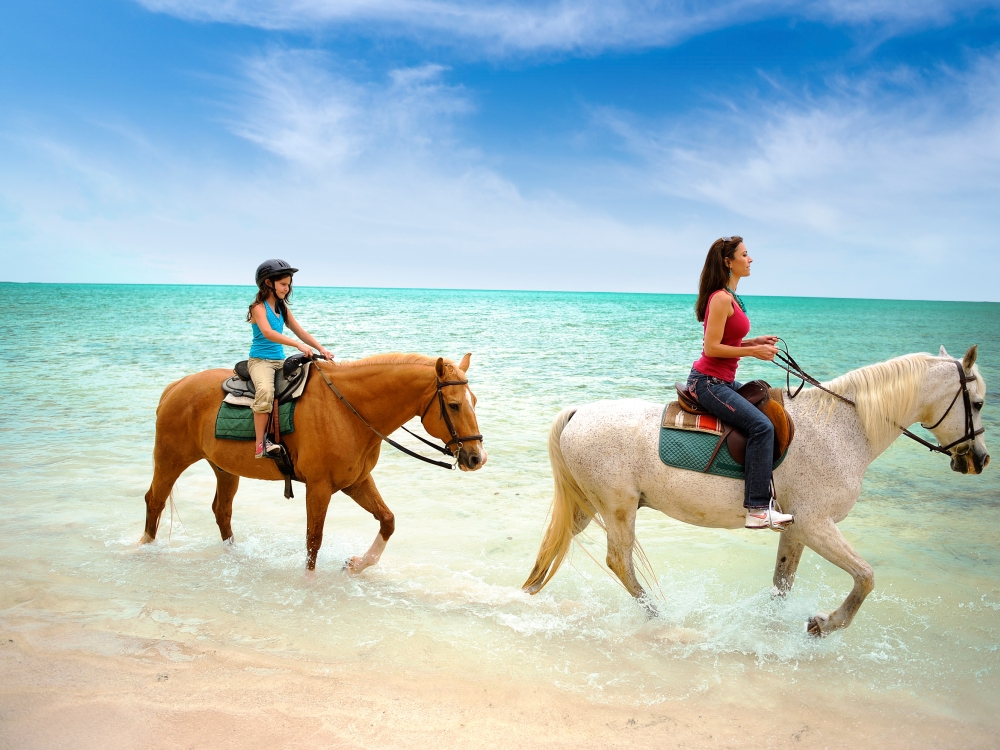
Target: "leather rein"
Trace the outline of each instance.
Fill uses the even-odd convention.
[[[447,412],[442,390],[444,387],[456,385],[469,385],[467,380],[444,381],[436,379],[436,397],[440,405],[442,419],[448,428],[452,439],[443,447],[431,442],[402,426],[402,429],[425,444],[443,454],[455,458],[457,463],[458,452],[462,449],[464,441],[483,440],[483,435],[459,436]],[[369,430],[401,452],[430,464],[452,470],[458,465],[443,462],[423,456],[407,448],[375,429],[354,407],[331,381],[318,365],[316,369],[333,392]],[[421,416],[422,421],[436,398],[432,397]],[[449,449],[452,445],[456,446],[454,450]]]
[[[977,436],[985,432],[985,428],[974,429],[973,410],[967,384],[974,381],[975,377],[966,374],[961,362],[955,358],[954,362],[958,370],[960,387],[942,416],[932,426],[921,425],[924,429],[932,430],[940,425],[951,411],[961,395],[965,412],[965,431],[963,436],[945,446],[933,444],[901,426],[897,425],[903,434],[932,451],[949,455],[952,448],[965,442],[974,441]],[[856,408],[855,402],[826,388],[814,378],[806,373],[789,354],[786,342],[778,338],[784,348],[777,353],[773,364],[786,371],[786,389],[790,399],[794,399],[800,393],[807,382],[846,403]],[[793,393],[790,387],[792,375],[802,381]]]

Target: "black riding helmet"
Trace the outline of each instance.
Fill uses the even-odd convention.
[[[299,270],[290,266],[286,261],[279,259],[269,259],[260,264],[256,271],[256,283],[259,288],[262,285],[263,281],[270,278],[277,278],[293,274]]]

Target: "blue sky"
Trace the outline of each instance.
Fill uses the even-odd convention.
[[[105,0],[60,2],[4,3],[0,42],[0,279],[15,281],[247,283],[260,259],[281,256],[302,269],[299,284],[692,292],[708,245],[721,234],[743,234],[755,260],[754,274],[740,289],[748,294],[997,300],[1000,175],[1000,13],[996,2],[761,2],[730,0],[694,4],[625,0],[537,3],[373,0]]]

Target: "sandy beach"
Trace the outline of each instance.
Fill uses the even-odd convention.
[[[208,646],[200,651],[180,642],[130,638],[97,631],[70,632],[60,626],[31,630],[2,629],[0,707],[0,747],[5,748],[348,748],[466,748],[472,746],[563,748],[801,748],[996,748],[996,727],[974,726],[939,715],[930,715],[894,698],[873,702],[841,697],[831,702],[815,689],[790,684],[755,716],[725,695],[725,689],[709,690],[695,698],[645,707],[600,704],[541,684],[494,680],[489,683],[466,680],[460,675],[413,671],[402,665],[390,675],[332,666]]]

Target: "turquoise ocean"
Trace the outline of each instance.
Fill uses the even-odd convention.
[[[848,576],[807,550],[791,597],[774,602],[769,595],[777,535],[691,528],[647,509],[639,513],[638,536],[658,576],[661,618],[650,620],[591,557],[604,560],[604,537],[593,529],[543,593],[531,598],[519,591],[536,555],[552,493],[545,439],[552,419],[564,406],[607,398],[642,398],[664,404],[701,349],[691,296],[663,295],[296,288],[293,299],[297,318],[342,360],[395,350],[453,357],[472,351],[469,375],[490,461],[477,473],[444,472],[384,447],[374,478],[396,518],[396,531],[379,566],[351,579],[340,570],[343,559],[366,550],[378,530],[375,521],[343,494],[333,497],[315,579],[304,576],[305,490],[285,501],[280,484],[243,480],[234,505],[235,546],[222,545],[211,509],[215,478],[203,461],[182,475],[156,544],[140,547],[158,397],[167,383],[202,369],[230,366],[246,356],[251,333],[244,319],[252,287],[0,284],[7,307],[0,321],[4,392],[0,438],[0,624],[9,632],[92,653],[118,653],[131,638],[159,639],[181,657],[184,644],[242,649],[323,667],[396,668],[526,684],[544,683],[588,700],[637,706],[739,695],[752,704],[781,683],[826,698],[893,700],[909,709],[986,727],[1000,725],[1000,461],[977,477],[954,474],[945,459],[903,438],[871,465],[859,503],[840,528],[875,570],[875,589],[849,629],[818,641],[805,635],[807,617],[837,607],[852,586]],[[804,367],[821,380],[901,354],[945,348],[959,357],[975,342],[989,391],[983,415],[988,447],[1000,451],[1000,304],[758,297],[745,295],[755,334],[778,333]],[[773,365],[751,361],[740,367],[740,379],[785,380]]]

